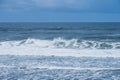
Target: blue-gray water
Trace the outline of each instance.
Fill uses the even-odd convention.
[[[29,56],[31,55],[25,56],[6,55],[2,54],[4,55],[0,55],[0,80],[120,80],[120,58],[118,57],[80,57],[68,56],[64,57],[52,56]],[[15,46],[19,47],[21,45],[25,45],[27,40],[31,40],[30,45],[35,43],[36,40],[44,40],[48,40],[54,41],[53,45],[51,45],[56,47],[54,48],[63,48],[68,49],[66,48],[73,49],[101,49],[103,50],[108,49],[110,50],[115,49],[119,50],[120,48],[120,23],[0,23],[0,47],[5,46],[9,44],[15,47]],[[13,45],[14,41],[22,41],[18,45],[14,44]],[[13,41],[12,43],[6,41]],[[5,42],[4,44],[1,42]],[[46,46],[45,44],[45,48],[46,50]]]
[[[18,40],[31,38],[42,39],[52,39],[60,37],[66,39],[71,39],[75,38],[73,39],[86,40],[97,40],[101,41],[99,40],[116,41],[120,41],[120,23],[0,23],[0,40]]]

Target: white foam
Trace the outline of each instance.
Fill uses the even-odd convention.
[[[55,47],[55,45],[52,45],[60,41],[61,42],[65,42],[66,44],[64,45],[72,45],[77,46],[77,42],[73,39],[74,40],[70,40],[66,41],[68,40],[59,39],[51,40],[52,41],[48,40],[43,40],[31,39],[27,39],[29,40],[17,41],[12,41],[0,42],[0,55],[37,55],[50,56],[54,55],[55,56],[67,56],[82,57],[120,57],[120,49],[113,48],[111,49],[105,49],[89,48],[71,48],[64,46],[65,47],[59,46],[60,47]],[[120,45],[117,43],[116,43],[116,44]],[[72,44],[73,43],[75,44]]]
[[[0,65],[0,68],[14,68],[16,66],[12,66],[4,65]]]
[[[34,39],[30,39],[18,41],[10,41],[0,42],[0,46],[12,46],[10,47],[17,46],[24,46],[22,45],[27,46],[32,46],[42,48],[69,48],[73,49],[71,48],[78,49],[120,49],[120,42],[107,42],[93,41],[80,41],[76,39],[67,40],[60,38],[56,38],[52,40],[46,40]]]
[[[62,70],[60,69],[65,70],[63,69],[68,70],[120,70],[120,68],[99,68],[95,67],[91,68],[87,68],[75,67],[61,67],[51,66],[53,67],[47,66],[40,66],[36,67],[28,67],[34,69],[34,68],[45,69],[50,69],[51,70],[58,69]]]
[[[82,57],[120,57],[120,50],[116,49],[118,50],[114,49],[116,50],[91,50],[83,49],[85,50],[71,49],[62,49],[48,48],[38,48],[32,47],[20,46],[18,47],[0,47],[0,55],[37,55],[52,56],[52,55],[59,56],[67,56]]]

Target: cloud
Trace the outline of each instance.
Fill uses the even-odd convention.
[[[84,0],[32,0],[34,4],[35,5],[39,7],[44,7],[51,8],[49,7],[57,8],[61,7],[68,8],[77,8],[77,7],[81,8],[85,7],[83,8],[88,7],[88,5],[86,1]],[[79,2],[81,3],[78,3]]]
[[[65,10],[70,9],[80,9],[78,10],[84,9],[89,7],[88,3],[85,2],[87,1],[81,0],[3,0],[5,1],[0,1],[2,2],[0,6],[1,9],[8,10],[13,10],[26,9],[30,9],[35,8],[39,9],[37,8],[42,9],[55,9],[53,10],[58,9],[62,9],[60,10],[64,9],[62,10],[67,9]],[[79,2],[81,3],[78,3]]]
[[[1,9],[13,9],[11,10],[17,9],[15,10],[24,9],[31,9],[33,8],[36,9],[34,8],[39,9],[53,9],[60,10],[58,9],[65,11],[65,10],[74,11],[89,12],[120,12],[120,1],[118,0],[4,0],[4,1],[2,0],[0,3],[1,3],[0,6]]]

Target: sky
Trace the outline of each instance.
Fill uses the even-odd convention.
[[[0,0],[0,22],[120,22],[120,0]]]

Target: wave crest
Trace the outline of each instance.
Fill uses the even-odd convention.
[[[35,39],[31,39],[16,41],[10,41],[0,42],[0,46],[12,46],[10,47],[15,46],[29,46],[27,47],[32,46],[42,48],[63,48],[78,49],[120,49],[120,42],[106,42],[92,41],[85,41],[74,39],[68,40],[60,38],[56,38],[52,40],[45,40]]]

